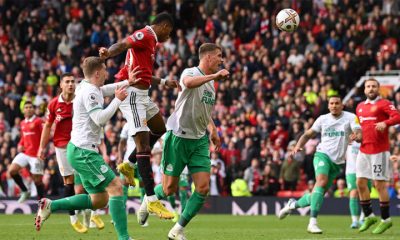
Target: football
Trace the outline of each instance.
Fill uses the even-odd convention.
[[[288,8],[284,9],[283,9],[277,14],[276,19],[276,25],[280,30],[288,32],[293,32],[297,29],[300,22],[300,19],[298,14],[295,10]]]

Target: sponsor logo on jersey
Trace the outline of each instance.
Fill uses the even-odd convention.
[[[209,90],[204,90],[203,95],[201,101],[203,103],[204,103],[208,105],[214,105],[215,103],[215,99],[212,92],[208,91]]]
[[[345,136],[345,132],[343,131],[338,131],[332,128],[328,128],[324,133],[323,136],[328,137],[341,137]]]
[[[377,120],[377,117],[364,117],[360,116],[359,119],[361,124],[362,123],[365,121],[373,121]]]

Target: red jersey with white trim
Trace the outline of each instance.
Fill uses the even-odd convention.
[[[367,154],[375,154],[386,151],[390,151],[389,138],[389,134],[388,132],[389,126],[395,125],[400,123],[400,113],[390,101],[383,99],[379,98],[373,101],[367,100],[357,105],[356,114],[360,123],[363,137],[362,142],[360,149],[361,152]],[[377,131],[375,128],[378,122],[385,122],[387,126],[384,131]]]
[[[146,85],[150,88],[153,70],[153,66],[155,59],[155,51],[157,43],[157,37],[154,31],[150,26],[146,26],[146,27],[136,31],[126,39],[131,43],[131,48],[127,52],[125,62],[125,66],[114,76],[119,80],[123,80],[128,79],[128,69],[131,70],[138,66],[141,72],[136,76],[143,79],[139,83]]]
[[[25,119],[20,123],[21,129],[21,135],[20,140],[18,144],[19,145],[24,147],[24,151],[23,152],[27,155],[31,157],[36,157],[39,148],[41,136],[43,125],[41,118],[34,116],[33,116],[29,119]]]
[[[61,148],[65,147],[71,139],[72,123],[72,115],[73,103],[64,101],[61,95],[57,97],[53,98],[50,102],[48,106],[47,113],[47,122],[52,124],[55,123],[55,129],[53,138],[54,146]]]

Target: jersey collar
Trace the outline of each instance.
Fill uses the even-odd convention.
[[[33,121],[36,117],[34,114],[32,117],[28,119],[29,118],[25,118],[25,121],[28,122],[33,122]]]
[[[65,102],[65,101],[62,96],[62,94],[60,94],[58,98],[58,102],[60,103]],[[73,98],[72,101],[70,103],[74,102],[73,101]]]
[[[376,104],[377,101],[381,99],[381,97],[379,96],[373,100],[369,100],[368,98],[366,99],[365,104]]]
[[[158,43],[158,39],[156,34],[154,30],[153,30],[151,26],[147,25],[146,27],[154,36],[157,43]]]

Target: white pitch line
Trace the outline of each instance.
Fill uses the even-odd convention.
[[[346,238],[320,238],[318,237],[317,239],[334,240],[341,240],[358,239],[365,239],[364,237],[360,238],[356,237],[354,238],[350,237]],[[313,238],[292,238],[288,239],[284,239],[287,240],[302,240],[315,239]],[[395,239],[393,238],[370,238],[368,237],[367,239],[377,240],[380,239]]]

